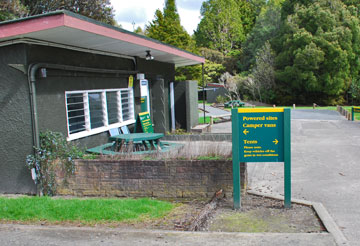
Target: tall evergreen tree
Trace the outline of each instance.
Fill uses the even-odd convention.
[[[238,65],[241,71],[248,71],[255,63],[256,55],[260,48],[264,46],[266,42],[274,38],[279,32],[281,25],[281,5],[282,1],[276,0],[270,0],[263,8],[257,18],[254,26],[250,33],[247,35],[246,40],[243,44],[243,52],[240,60]]]
[[[19,1],[21,0],[2,0],[0,3],[0,21],[4,21],[22,17],[28,15],[28,9]]]
[[[35,15],[58,10],[66,10],[83,15],[88,17],[111,25],[115,25],[113,9],[111,5],[110,0],[86,0],[82,1],[76,0],[21,0],[22,3],[27,7],[29,11],[29,15]]]
[[[291,0],[284,1],[283,17],[284,23],[281,36],[275,46],[277,52],[276,63],[277,70],[276,77],[277,81],[281,86],[281,94],[278,98],[282,100],[282,103],[298,103],[307,104],[315,102],[326,104],[333,104],[339,102],[353,80],[358,80],[360,67],[358,60],[359,52],[360,26],[359,19],[349,11],[342,1],[336,0],[329,1],[325,0],[312,1],[300,0],[295,1]]]
[[[226,54],[241,47],[241,43],[244,41],[246,36],[250,31],[253,26],[256,16],[256,12],[252,5],[247,0],[208,0],[202,3],[201,14],[202,18],[194,34],[198,46],[213,49],[220,51],[224,54]]]
[[[166,0],[165,5],[163,12],[160,9],[156,10],[154,19],[146,28],[145,32],[148,37],[156,39],[163,42],[180,48],[191,52],[195,52],[195,43],[190,36],[186,31],[181,25],[180,21],[180,17],[177,11],[175,0]]]

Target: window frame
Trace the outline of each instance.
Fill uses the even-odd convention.
[[[66,115],[67,133],[68,135],[67,140],[69,141],[101,133],[107,131],[111,129],[135,123],[136,119],[135,118],[134,95],[133,88],[120,88],[116,89],[105,89],[85,90],[65,91],[65,103]],[[74,133],[70,133],[69,114],[68,110],[67,95],[70,94],[82,94],[83,96],[84,115],[85,121],[85,130],[78,132]],[[102,93],[103,126],[92,129],[91,128],[90,114],[89,99],[89,93]],[[119,122],[111,124],[109,124],[109,121],[107,105],[107,92],[117,92],[117,102],[118,118]],[[123,91],[128,91],[127,95],[130,102],[128,103],[130,106],[130,116],[132,116],[129,120],[123,121],[123,115],[122,108],[123,108],[121,95]]]

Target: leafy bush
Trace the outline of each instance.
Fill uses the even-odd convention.
[[[228,99],[224,96],[220,95],[216,97],[216,102],[218,103],[222,103],[222,104],[228,101]]]
[[[51,196],[55,195],[57,186],[55,178],[55,173],[58,167],[65,173],[64,178],[64,182],[66,182],[66,178],[74,173],[74,159],[83,157],[84,153],[75,145],[66,141],[64,137],[61,133],[49,131],[40,133],[40,148],[34,147],[35,151],[35,155],[28,155],[26,161],[28,168],[33,172],[36,184],[39,184],[41,191],[43,195]]]

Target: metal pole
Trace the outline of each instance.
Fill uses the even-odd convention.
[[[233,208],[236,209],[240,209],[241,207],[241,185],[240,164],[240,150],[239,145],[240,147],[239,121],[239,117],[238,110],[236,109],[232,109],[231,111],[232,117],[231,115],[232,123],[232,158],[233,170],[232,168],[233,174]]]
[[[285,197],[284,201],[285,208],[291,208],[291,113],[290,109],[284,109],[284,197]]]
[[[204,124],[206,123],[205,116],[206,116],[205,109],[205,88],[204,73],[204,63],[202,63],[202,76],[203,92],[203,111],[204,117],[203,115],[204,120]]]

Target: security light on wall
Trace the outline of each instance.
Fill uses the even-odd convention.
[[[154,57],[151,55],[150,50],[147,50],[146,53],[146,60],[154,60]]]

